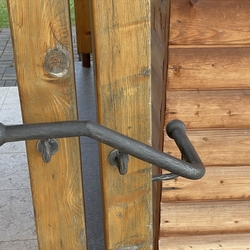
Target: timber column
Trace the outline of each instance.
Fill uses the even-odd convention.
[[[67,0],[28,0],[24,1],[12,0],[8,2],[17,74],[23,119],[24,123],[33,123],[72,120],[77,119],[77,112],[74,71],[72,51],[71,30],[69,12],[69,4]],[[33,199],[38,240],[40,250],[63,249],[67,250],[72,249],[82,250],[86,248],[85,224],[81,167],[81,161],[78,138],[71,138],[67,139],[58,139],[59,149],[57,153],[53,155],[49,163],[45,163],[36,149],[37,140],[26,142]]]
[[[95,72],[95,77],[97,91],[98,119],[101,124],[147,144],[151,145],[151,65],[150,42],[150,0],[144,0],[137,1],[131,0],[108,0],[104,1],[92,0],[92,12]],[[118,250],[133,249],[152,249],[153,245],[152,206],[152,186],[151,165],[130,156],[127,175],[120,175],[118,170],[110,165],[108,161],[108,155],[113,149],[101,144],[101,164],[103,192],[106,244],[106,249]]]

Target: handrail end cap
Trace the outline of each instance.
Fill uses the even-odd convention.
[[[186,128],[185,124],[181,121],[177,119],[175,119],[171,121],[167,124],[166,128],[166,132],[170,138],[174,138],[172,136],[173,131],[177,129],[186,133]]]

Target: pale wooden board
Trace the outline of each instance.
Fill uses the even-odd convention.
[[[250,200],[242,201],[232,200],[225,202],[226,201],[196,202],[185,202],[163,203],[162,202],[161,224],[161,228],[160,233],[161,237],[164,237],[172,235],[190,235],[188,234],[197,235],[205,234],[238,233],[249,232],[250,222],[250,215],[249,211],[250,207]]]
[[[94,57],[97,94],[98,119],[101,124],[146,143],[151,145],[151,82],[150,17],[150,0],[139,1],[129,0],[104,1],[92,0],[92,14],[94,38]],[[106,245],[106,249],[153,249],[153,227],[151,165],[130,157],[127,175],[121,176],[117,170],[108,163],[108,156],[112,148],[102,145],[100,146],[103,193]]]
[[[75,13],[76,31],[77,45],[78,53],[81,54],[88,54],[92,52],[91,39],[90,17],[89,8],[89,1],[87,0],[74,0]]]
[[[238,129],[233,130],[225,129],[213,129],[209,130],[188,130],[187,134],[198,153],[205,166],[222,166],[229,165],[234,166],[239,165],[250,165],[249,147],[250,143],[250,130]],[[173,140],[166,135],[165,134],[164,152],[169,153],[175,157],[180,158],[180,154],[178,149]]]
[[[216,89],[241,89],[250,88],[250,57],[248,56],[250,52],[250,47],[220,47],[222,46],[215,47],[211,46],[207,47],[189,48],[191,47],[178,47],[172,46],[169,51],[168,81],[167,84],[168,89],[179,89],[183,90],[188,89],[196,89],[200,90],[209,89],[207,90]]]
[[[205,128],[250,128],[250,111],[249,107],[250,101],[250,90],[227,90],[201,91],[195,90],[193,91],[167,91],[166,118],[166,125],[170,120],[177,119],[182,120],[188,128],[194,129]]]
[[[164,237],[160,238],[160,250],[191,250],[189,249],[196,250],[250,250],[250,233],[246,233],[242,234],[234,233],[236,234],[226,234],[204,235],[200,236],[194,235],[187,236],[187,235],[180,236],[176,236]]]
[[[189,0],[172,0],[171,3],[170,37],[170,43],[173,44],[249,44],[250,40],[250,27],[248,19],[250,11],[250,2],[247,0],[243,0],[239,1],[235,0],[217,1],[219,0],[199,0],[196,5],[192,5]]]
[[[163,181],[162,198],[162,202],[179,201],[189,201],[194,200],[198,201],[205,200],[224,200],[235,199],[242,200],[250,198],[250,165],[246,166],[229,166],[231,167],[222,166],[206,167],[206,171],[205,175],[202,179],[194,181],[195,180],[190,180],[180,177],[174,180],[168,181]]]
[[[15,60],[23,119],[24,123],[34,123],[73,120],[77,120],[77,112],[73,60],[68,0],[35,0],[20,1],[16,0],[8,1],[12,35],[14,46]],[[50,163],[44,163],[36,148],[37,141],[26,142],[33,200],[38,241],[40,250],[63,249],[86,249],[85,219],[84,212],[81,166],[79,138],[59,139],[59,150],[52,158]],[[46,72],[44,66],[50,66],[49,68],[56,68],[62,65],[60,58],[56,53],[50,60],[51,65],[44,64],[44,58],[51,49],[61,50],[68,51],[69,56],[66,60],[68,64],[68,72],[63,76],[53,76]]]

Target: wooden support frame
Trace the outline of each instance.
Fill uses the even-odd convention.
[[[145,143],[151,144],[151,88],[150,20],[150,0],[137,1],[131,0],[112,0],[104,1],[92,0],[92,11],[94,51],[98,112],[98,120],[102,124]],[[108,156],[112,148],[102,145],[100,149],[101,153],[103,195],[106,243],[106,249],[153,249],[152,200],[152,186],[151,165],[130,157],[127,175],[121,176],[116,168],[112,167],[108,162]]]
[[[76,99],[70,22],[69,13],[69,4],[67,0],[29,0],[25,1],[13,0],[8,0],[11,28],[14,47],[15,60],[23,119],[24,123],[30,123],[60,121],[77,119]],[[27,150],[31,184],[35,214],[35,218],[38,238],[39,250],[45,250],[58,249],[62,250],[75,249],[82,250],[86,249],[86,241],[81,167],[81,161],[78,138],[59,139],[59,151],[52,158],[50,163],[45,164],[36,149],[36,141],[27,142]]]

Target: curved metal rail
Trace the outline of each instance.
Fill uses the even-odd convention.
[[[100,125],[90,121],[69,121],[49,123],[30,124],[26,124],[6,126],[0,123],[0,146],[6,142],[10,142],[27,140],[55,138],[61,138],[81,136],[86,136],[108,145],[119,150],[120,152],[128,154],[147,162],[171,172],[170,176],[174,177],[181,176],[190,179],[198,179],[204,176],[205,170],[204,166],[186,134],[186,129],[185,124],[178,120],[174,120],[168,124],[167,131],[168,135],[175,140],[177,145],[184,156],[184,160],[181,160],[164,153],[149,146],[143,143]]]

